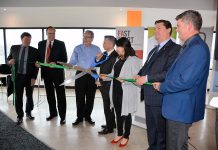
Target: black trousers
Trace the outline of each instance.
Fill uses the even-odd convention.
[[[107,129],[109,130],[113,130],[113,129],[115,126],[115,118],[114,109],[111,110],[110,107],[110,98],[109,94],[110,86],[110,82],[105,81],[105,82],[103,81],[101,82],[102,86],[99,86],[99,89],[101,93],[103,100],[103,105],[105,117]]]
[[[127,139],[129,138],[132,122],[132,119],[131,114],[128,114],[128,116],[121,116],[122,104],[122,94],[123,96],[122,87],[120,86],[116,86],[114,83],[113,92],[113,101],[116,115],[117,129],[117,134],[118,136],[122,136]],[[123,130],[124,128],[124,132]]]
[[[95,79],[88,74],[85,75],[75,80],[75,90],[76,96],[77,114],[77,119],[82,120],[84,116],[87,119],[91,119],[91,114],[93,109],[95,96],[96,90],[97,87],[95,83]],[[78,70],[76,74],[81,73]]]
[[[161,107],[159,106],[153,106],[147,105],[145,104],[146,119],[147,131],[147,135],[149,146],[148,150],[166,150],[166,122],[165,118],[162,117],[161,111]]]
[[[57,115],[57,108],[58,108],[59,115],[61,119],[65,119],[66,115],[66,100],[65,87],[63,86],[59,86],[64,80],[64,73],[62,69],[58,70],[59,69],[51,69],[49,68],[43,71],[46,71],[44,72],[45,74],[43,75],[44,79],[45,88],[47,96],[48,104],[49,106],[50,116],[54,116]],[[57,102],[57,106],[56,105],[56,101],[55,92],[56,90]]]
[[[24,114],[23,109],[23,98],[24,86],[26,90],[26,98],[27,96],[26,103],[26,111],[24,112],[28,113],[32,113],[30,112],[32,111],[34,106],[33,101],[33,95],[32,97],[33,91],[33,86],[31,86],[31,77],[27,76],[29,75],[17,74],[15,81],[16,98],[15,101],[15,107],[17,115],[17,118],[23,118]]]
[[[191,126],[191,124],[187,124],[175,121],[167,120],[166,123],[166,149],[169,150],[188,150],[188,131]]]

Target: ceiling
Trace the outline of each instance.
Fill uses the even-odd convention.
[[[148,8],[158,8],[177,9],[186,9],[207,10],[216,10],[217,8],[217,0],[0,0],[0,7],[127,7]]]

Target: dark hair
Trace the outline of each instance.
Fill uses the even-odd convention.
[[[56,30],[53,26],[49,26],[46,28],[46,32],[50,29],[54,30],[55,32]]]
[[[135,52],[131,45],[130,40],[129,42],[128,38],[124,37],[122,37],[116,41],[116,46],[121,47],[123,47],[125,52],[124,59],[125,59],[129,56],[136,56]]]
[[[106,35],[105,37],[104,35],[104,39],[106,39],[112,42],[114,46],[116,42],[116,38],[114,36],[110,35]]]
[[[94,32],[90,30],[86,30],[85,33],[87,32],[90,33],[92,40],[94,37]]]
[[[189,23],[191,22],[196,30],[199,31],[200,31],[200,30],[202,26],[202,21],[203,23],[201,15],[198,11],[192,10],[188,10],[180,14],[176,17],[176,21],[177,20],[181,19],[183,22]]]
[[[31,37],[31,34],[27,32],[23,32],[21,35],[21,39],[22,39],[26,36],[27,37]]]
[[[169,29],[171,29],[170,34],[171,36],[172,32],[172,26],[170,22],[170,21],[165,20],[161,19],[162,20],[157,20],[155,21],[155,25],[158,23],[163,23],[163,24],[166,28],[167,29],[171,28]]]

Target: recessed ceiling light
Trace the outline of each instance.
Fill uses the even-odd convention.
[[[7,9],[5,8],[3,8],[3,11],[7,11]]]

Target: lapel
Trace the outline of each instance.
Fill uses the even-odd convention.
[[[164,53],[168,46],[169,47],[171,45],[172,41],[171,38],[158,52],[158,53],[153,56],[152,55],[148,63],[151,65],[152,63],[153,65],[153,63],[156,59],[158,57]]]
[[[180,50],[179,54],[173,63],[170,68],[167,72],[166,77],[169,73],[170,72],[171,72],[175,66],[177,62],[184,54],[185,53],[186,53],[190,46],[190,43],[186,45],[184,47],[184,44]]]

